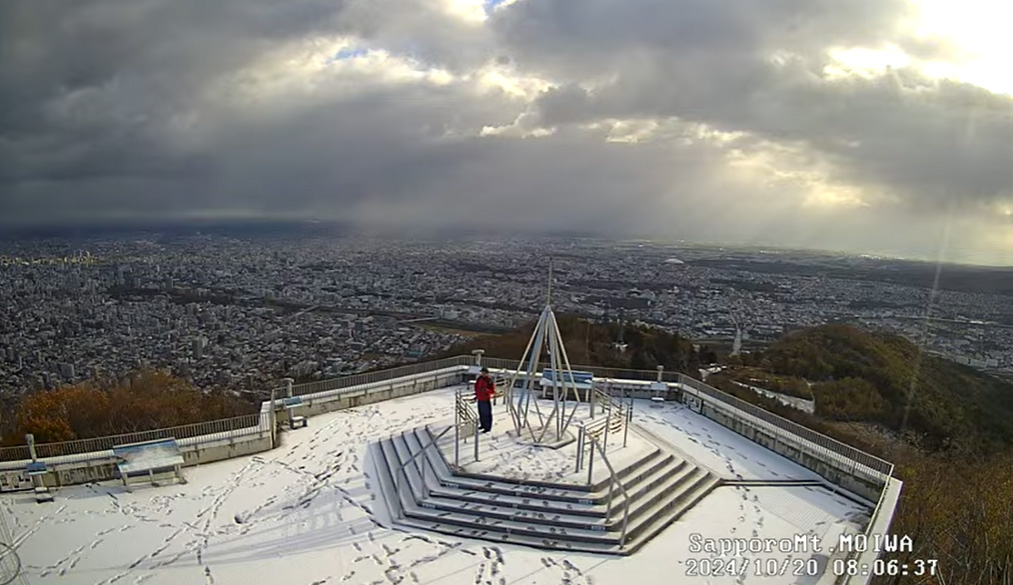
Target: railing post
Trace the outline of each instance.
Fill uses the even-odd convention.
[[[477,366],[481,366],[481,360],[485,350],[481,349],[477,349],[470,352],[475,356],[474,365]]]
[[[455,392],[455,449],[454,453],[455,461],[455,468],[459,467],[460,427],[460,403],[461,397],[459,387]]]
[[[575,468],[575,473],[579,473],[581,466],[582,450],[583,446],[584,434],[585,431],[582,425],[578,430],[577,444],[577,448],[575,460],[576,461]]]
[[[271,438],[271,446],[273,450],[277,445],[276,434],[277,436],[277,426],[275,410],[276,390],[272,383],[270,398],[269,419]]]
[[[624,426],[623,447],[627,447],[627,442],[629,426],[632,421],[633,401],[632,392],[631,392],[625,418]]]
[[[609,489],[607,501],[606,520],[610,514],[613,500],[613,492],[615,484],[614,478],[610,478],[609,485]]]
[[[474,426],[474,459],[476,462],[479,461],[479,434],[480,430],[476,420],[473,426]]]
[[[286,395],[287,399],[291,399],[293,396],[293,384],[294,380],[291,377],[282,379],[286,384]],[[288,421],[289,427],[289,431],[291,431],[293,426],[293,417],[292,410],[286,403],[286,410]]]
[[[592,483],[593,468],[594,458],[594,449],[592,444],[592,448],[589,454],[588,465],[588,469],[587,484],[589,487]],[[589,437],[593,444],[594,440],[595,441],[594,437]]]
[[[611,394],[608,401],[608,409],[607,413],[603,413],[605,417],[606,421],[603,438],[602,445],[603,452],[607,451],[607,443],[608,439],[609,429],[612,423],[612,405]]]

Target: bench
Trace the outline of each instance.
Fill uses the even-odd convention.
[[[542,372],[541,384],[544,398],[546,389],[550,387],[554,387],[567,389],[574,388],[579,391],[591,392],[593,384],[593,372],[574,371],[566,372],[547,369]],[[577,398],[579,401],[579,392]]]
[[[663,382],[652,382],[649,387],[652,392],[651,400],[656,403],[664,402],[667,400],[668,390],[668,385]]]
[[[130,487],[130,479],[138,477],[144,477],[153,485],[158,485],[155,481],[156,473],[160,476],[167,475],[176,479],[181,483],[186,483],[181,472],[181,468],[184,462],[179,446],[174,438],[170,438],[117,446],[113,446],[113,452],[117,460],[117,468],[125,488],[129,491]]]
[[[48,473],[48,468],[44,462],[33,461],[27,464],[25,474],[35,482],[34,478],[38,476],[42,476]],[[37,502],[38,503],[52,502],[54,497],[47,487],[39,480],[33,491]]]
[[[302,415],[293,415],[294,409],[302,405],[303,403],[302,397],[291,397],[283,399],[283,405],[287,412],[288,418],[288,426],[290,430],[294,429],[307,427],[308,423],[307,417]]]

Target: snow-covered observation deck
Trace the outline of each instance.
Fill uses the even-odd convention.
[[[676,502],[656,524],[663,526],[632,555],[602,555],[592,549],[615,531],[588,527],[615,525],[617,515],[599,512],[610,475],[598,459],[590,469],[591,489],[586,490],[587,467],[578,475],[565,445],[557,454],[560,466],[512,441],[505,416],[497,409],[495,431],[481,437],[477,462],[469,446],[456,466],[448,433],[407,466],[409,484],[392,485],[394,461],[405,461],[454,422],[455,398],[474,358],[463,357],[290,388],[294,401],[283,394],[270,406],[272,438],[263,450],[211,463],[200,459],[201,443],[219,448],[231,439],[220,434],[212,444],[195,435],[180,441],[187,483],[126,490],[112,477],[70,487],[72,473],[57,471],[47,453],[61,453],[61,465],[95,465],[88,452],[71,453],[39,445],[39,458],[55,470],[44,481],[54,490],[55,502],[38,505],[30,489],[10,492],[0,497],[0,526],[8,529],[0,538],[16,547],[26,583],[96,584],[257,583],[533,583],[555,582],[616,584],[666,575],[666,583],[836,583],[846,551],[836,550],[841,534],[884,533],[896,502],[899,482],[891,477],[889,464],[745,407],[718,391],[675,374],[664,374],[664,401],[652,401],[655,372],[620,373],[575,366],[595,373],[595,383],[634,402],[627,445],[606,451],[615,474],[631,480],[627,494],[642,498],[643,513],[628,519],[628,530],[662,506],[659,492]],[[518,535],[517,543],[479,536],[459,524],[460,533],[397,521],[386,497],[398,493],[397,503],[445,520],[469,507],[488,506],[487,522],[509,523],[517,512],[539,514],[535,507],[552,495],[572,512],[539,525],[588,535],[589,548],[538,547],[539,535]],[[296,416],[308,416],[308,427],[275,432],[286,404]],[[548,494],[543,482],[572,483],[573,494]],[[13,475],[22,461],[6,455],[0,469]],[[512,363],[486,358],[482,362],[499,374]],[[494,474],[507,481],[483,486],[481,476]],[[692,484],[699,489],[680,495],[670,486]],[[572,501],[577,493],[594,495],[590,504]],[[528,498],[498,490],[530,489]],[[620,509],[623,496],[613,494],[613,506]]]

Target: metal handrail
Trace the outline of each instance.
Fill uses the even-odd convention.
[[[477,462],[479,458],[479,424],[478,415],[468,402],[464,400],[461,390],[459,388],[455,393],[455,419],[453,428],[455,432],[454,445],[454,463],[455,467],[459,467],[460,461],[460,428],[465,425],[471,425],[472,432],[474,435],[474,457]]]
[[[228,418],[121,434],[59,442],[36,444],[36,451],[40,459],[77,455],[109,450],[116,445],[172,437],[180,439],[231,432],[246,429],[259,428],[262,422],[260,412]],[[0,449],[0,462],[28,460],[26,446],[15,446],[17,447]],[[19,459],[7,459],[7,453],[11,453]]]
[[[629,497],[624,485],[620,481],[606,455],[604,450],[594,437],[590,437],[593,447],[597,449],[610,474],[610,487],[607,508],[606,519],[611,511],[612,501],[612,492],[614,485],[618,485],[621,492],[624,498],[624,506],[623,519],[620,537],[620,548],[625,548],[626,536],[630,506]]]
[[[434,437],[417,452],[411,455],[408,460],[404,461],[398,466],[398,470],[392,476],[395,492],[395,496],[400,499],[400,487],[397,479],[399,474],[403,475],[406,484],[411,484],[407,476],[406,468],[408,464],[413,462],[431,446],[445,434],[451,430],[450,426],[443,431]],[[423,459],[423,467],[421,471],[421,476],[424,490],[428,490],[425,480],[425,459]],[[399,505],[399,515],[403,512]],[[396,454],[396,445],[393,450]],[[428,497],[428,491],[424,494]]]
[[[888,479],[888,474],[892,472],[893,464],[833,438],[763,409],[688,376],[680,374],[680,384],[693,390],[699,398],[703,396],[746,415],[754,417],[792,436],[792,438],[808,441],[818,449],[844,457],[854,463],[863,465],[876,474],[875,478],[885,484]],[[787,438],[779,433],[782,439]]]

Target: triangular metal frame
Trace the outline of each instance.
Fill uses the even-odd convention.
[[[525,351],[515,372],[510,378],[506,391],[506,405],[519,438],[526,430],[534,443],[543,443],[550,426],[554,429],[553,437],[555,442],[562,440],[580,404],[580,396],[551,304],[552,265],[550,260],[547,302],[539,318]],[[538,417],[538,436],[531,421],[532,387],[540,367],[543,348],[547,350],[549,359],[547,364],[552,370],[554,379],[557,383],[553,385],[553,409],[547,416],[542,414],[537,399],[534,403],[534,414]],[[576,401],[568,414],[566,400],[571,388]],[[524,384],[522,388],[515,388],[517,376],[523,376]],[[590,400],[589,391],[584,400]]]

